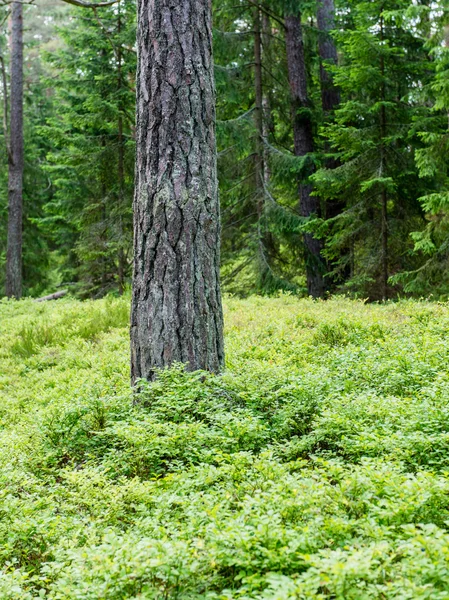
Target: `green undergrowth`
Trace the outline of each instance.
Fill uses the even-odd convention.
[[[285,295],[278,298],[227,299],[225,305],[227,368],[223,376],[185,372],[181,365],[161,373],[157,383],[144,386],[136,404],[129,388],[128,298],[92,302],[64,301],[38,304],[29,301],[0,303],[0,599],[222,599],[280,600],[307,599],[449,599],[449,305],[412,301],[376,306],[339,298],[321,303]]]

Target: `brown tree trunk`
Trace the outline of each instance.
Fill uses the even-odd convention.
[[[211,0],[138,0],[137,140],[136,181],[134,204],[134,264],[131,327],[131,371],[134,384],[139,378],[154,379],[156,370],[180,362],[186,363],[191,370],[202,369],[219,372],[224,362],[223,323],[219,277],[220,255],[220,227],[216,156],[215,123],[215,91],[213,74],[211,15]]]
[[[23,8],[21,3],[13,2],[11,7],[10,64],[10,75],[11,79],[10,94],[10,123],[8,157],[8,223],[6,269],[6,296],[20,298],[22,294],[22,224],[23,202],[23,169],[24,165],[23,150]]]
[[[285,17],[288,72],[291,92],[292,113],[295,155],[300,157],[305,156],[314,151],[313,130],[312,121],[309,110],[310,104],[307,92],[307,77],[300,15]],[[325,292],[325,284],[324,280],[325,264],[321,255],[322,245],[321,241],[310,234],[304,234],[304,241],[308,294],[313,297],[322,297]],[[300,214],[305,217],[320,214],[320,199],[311,195],[312,186],[303,175],[299,187],[299,202]],[[312,175],[313,169],[311,165],[308,175]]]

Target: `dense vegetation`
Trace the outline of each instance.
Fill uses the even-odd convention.
[[[325,303],[282,295],[277,298],[226,299],[227,370],[221,377],[203,373],[186,374],[181,367],[162,372],[157,383],[144,385],[140,403],[133,404],[129,385],[128,298],[36,304],[29,301],[0,303],[0,597],[5,600],[38,598],[95,600],[124,598],[297,599],[449,599],[448,416],[449,307],[445,304],[409,301],[381,306],[337,298]]]
[[[13,2],[0,5],[1,160],[0,167],[0,285],[8,298],[0,299],[0,600],[62,599],[357,600],[449,600],[449,436],[448,173],[449,45],[447,0],[223,0],[213,3],[214,30],[210,0],[119,0],[97,5],[87,0]],[[220,276],[225,290],[226,366],[224,360]],[[30,297],[61,290],[35,303]]]
[[[214,2],[214,49],[216,66],[219,167],[222,211],[222,271],[224,288],[239,295],[283,289],[307,295],[306,274],[315,269],[324,281],[325,294],[343,292],[374,300],[408,295],[444,298],[448,293],[448,143],[447,114],[449,103],[448,84],[447,7],[445,1],[372,0],[336,0],[334,24],[320,22],[320,2],[280,0],[260,2],[258,10],[244,0]],[[44,0],[24,8],[25,56],[24,295],[37,295],[66,285],[83,297],[99,297],[113,290],[120,292],[131,282],[131,207],[134,175],[135,119],[134,105],[136,60],[134,0],[121,0],[117,5],[92,11]],[[300,21],[301,98],[292,98],[292,70],[288,64],[285,22],[290,14]],[[0,283],[3,287],[6,244],[7,188],[6,149],[0,162]],[[2,8],[0,44],[8,78],[7,7]],[[294,125],[309,136],[306,150],[296,147]],[[303,242],[309,236],[319,241],[314,256]],[[7,134],[1,124],[0,131],[4,148]],[[326,57],[324,45],[334,50]],[[338,64],[329,59],[334,51]]]

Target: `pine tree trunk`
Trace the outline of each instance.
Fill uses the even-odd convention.
[[[22,224],[23,202],[23,169],[24,165],[23,150],[23,8],[21,3],[13,2],[11,8],[11,25],[10,48],[11,55],[10,68],[11,88],[10,95],[10,128],[8,158],[8,228],[6,266],[6,296],[20,298],[22,294]]]
[[[220,254],[220,226],[216,158],[215,123],[215,92],[213,74],[211,16],[210,0],[139,0],[138,10],[137,136],[136,181],[134,204],[134,265],[131,325],[131,369],[133,383],[140,378],[155,379],[155,370],[180,362],[186,363],[191,370],[204,369],[215,372],[220,370],[224,362],[222,326],[223,322],[219,278]]]
[[[307,93],[307,76],[300,14],[293,16],[287,16],[285,20],[288,72],[291,91],[291,98],[295,155],[301,157],[313,152],[314,148],[312,120],[309,112],[310,104]],[[321,255],[322,245],[321,241],[310,234],[304,234],[304,240],[308,294],[315,298],[324,296],[325,290],[324,274],[325,270],[325,264]],[[311,195],[312,189],[311,184],[303,180],[299,186],[299,202],[300,214],[305,217],[320,214],[320,199]],[[311,166],[309,176],[314,171]]]

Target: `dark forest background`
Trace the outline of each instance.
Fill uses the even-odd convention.
[[[406,295],[445,298],[449,295],[449,32],[445,2],[396,0],[299,2],[275,0],[258,5],[240,0],[214,2],[214,47],[216,68],[218,160],[222,211],[222,274],[224,291],[239,295],[287,290],[304,295],[324,296],[341,292],[376,301]],[[136,55],[135,46],[135,0],[123,0],[110,7],[86,11],[54,0],[41,0],[24,9],[25,126],[24,233],[24,294],[35,296],[67,287],[82,298],[124,292],[131,280]],[[8,170],[4,120],[0,132],[0,290],[4,285],[6,242]],[[0,49],[8,81],[8,19],[6,6],[1,15]],[[303,52],[293,62],[290,49]],[[4,113],[5,92],[3,88],[1,109]]]

